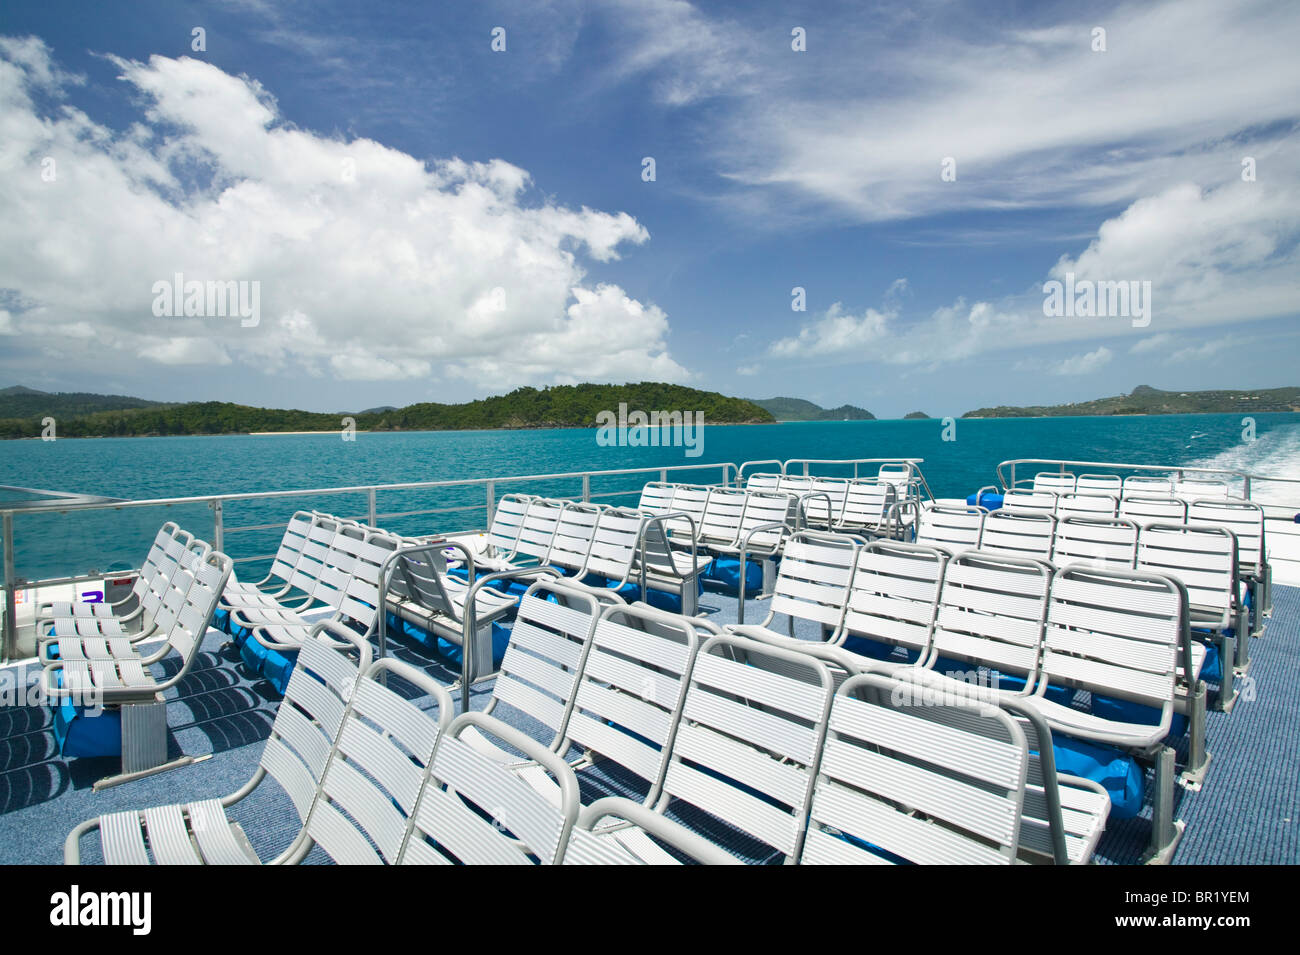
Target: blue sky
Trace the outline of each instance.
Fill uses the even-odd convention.
[[[882,416],[957,414],[985,404],[1081,401],[1147,384],[1175,389],[1296,385],[1300,338],[1300,138],[1300,9],[1294,3],[1186,1],[1146,4],[534,2],[530,3],[7,3],[0,32],[0,384],[336,410],[484,396],[522,384],[658,379],[747,396],[796,395],[827,405],[857,403]],[[154,286],[179,272],[189,279],[259,283],[257,325],[211,316],[157,316]],[[1043,285],[1070,272],[1083,282],[1151,282],[1150,318],[1045,316]],[[792,311],[792,289],[805,289],[806,311]],[[492,50],[494,28],[504,28],[505,51]],[[654,157],[655,181],[643,179],[643,158]]]

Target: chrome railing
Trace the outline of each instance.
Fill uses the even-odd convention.
[[[1035,474],[1054,469],[1059,473],[1066,473],[1068,468],[1106,469],[1112,471],[1127,471],[1137,473],[1157,473],[1164,475],[1228,478],[1242,483],[1244,498],[1252,498],[1254,485],[1263,482],[1296,485],[1298,502],[1300,499],[1300,477],[1282,477],[1258,474],[1234,469],[1184,465],[1150,465],[1127,463],[1056,459],[1025,458],[1005,460],[997,465],[998,480],[1003,489],[1015,488],[1020,481],[1032,481]],[[1017,469],[1031,465],[1035,470],[1033,474],[1017,478]]]
[[[46,499],[5,502],[0,498],[0,532],[3,538],[3,584],[4,588],[3,661],[14,659],[18,648],[16,591],[32,582],[46,585],[78,583],[97,579],[102,573],[81,566],[72,573],[30,581],[17,574],[15,523],[21,528],[21,516],[34,512],[64,514],[194,506],[204,506],[212,512],[212,542],[214,549],[226,551],[227,535],[283,529],[288,521],[234,525],[227,522],[226,507],[233,503],[363,495],[367,513],[354,516],[376,527],[383,521],[423,516],[485,512],[484,528],[490,525],[499,494],[520,491],[545,483],[548,495],[587,501],[640,494],[640,487],[611,488],[614,479],[646,474],[667,482],[670,475],[689,472],[717,479],[704,482],[730,486],[736,482],[737,465],[727,463],[695,464],[466,479],[202,495],[168,498],[125,500],[0,486],[0,490],[42,496]],[[483,496],[480,502],[387,511],[379,510],[379,496],[400,492],[445,492],[481,488]],[[466,520],[459,526],[431,527],[428,536],[477,530],[476,523]],[[268,560],[272,555],[260,553],[233,558],[236,564]]]

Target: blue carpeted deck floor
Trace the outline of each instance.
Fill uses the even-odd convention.
[[[168,710],[171,755],[209,756],[199,763],[96,793],[92,782],[117,771],[117,759],[64,760],[57,751],[49,710],[21,704],[0,708],[0,863],[59,864],[66,834],[84,819],[115,811],[225,795],[239,788],[254,772],[280,700],[266,682],[251,680],[221,633],[210,631],[199,661],[175,692]],[[1213,761],[1201,792],[1176,791],[1176,812],[1188,825],[1175,864],[1293,864],[1300,861],[1296,821],[1300,779],[1300,588],[1276,587],[1274,615],[1264,636],[1251,642],[1251,674],[1241,682],[1241,698],[1231,714],[1209,713],[1207,737]],[[265,785],[231,812],[264,858],[285,846],[299,825],[290,803],[274,785]],[[1137,863],[1149,839],[1149,820],[1141,817],[1111,824],[1100,845],[1097,862]],[[584,802],[606,794],[641,795],[636,784],[614,771],[595,769],[583,773]],[[399,639],[389,644],[394,656],[425,669],[442,682],[451,683],[455,674],[434,653]],[[701,599],[701,611],[720,624],[736,621],[737,600],[708,592]],[[497,714],[540,737],[540,728],[503,708]],[[476,686],[469,704],[479,710],[488,703],[491,685]],[[768,604],[748,601],[746,622],[762,622]],[[733,834],[717,834],[754,861],[763,860]],[[14,672],[21,686],[37,677],[36,667]],[[318,849],[309,861],[325,861]],[[683,819],[704,826],[707,820]]]

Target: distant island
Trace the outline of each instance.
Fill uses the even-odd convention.
[[[1300,388],[1293,387],[1259,390],[1217,390],[1182,392],[1163,391],[1142,384],[1129,394],[1064,405],[1015,407],[1005,406],[978,409],[964,414],[963,418],[994,418],[1072,416],[1141,415],[1252,412],[1300,412]]]
[[[255,407],[225,402],[159,403],[136,398],[75,393],[47,393],[19,386],[0,389],[0,438],[29,438],[42,436],[42,418],[54,417],[57,437],[91,437],[240,434],[276,432],[338,432],[344,428],[343,417],[351,417],[358,431],[478,430],[575,427],[595,428],[599,411],[617,411],[623,402],[629,410],[700,413],[705,424],[773,423],[774,415],[747,400],[670,384],[644,382],[619,385],[584,384],[537,389],[526,386],[504,395],[458,404],[420,403],[400,408],[383,407],[360,412],[325,413]]]
[[[932,417],[922,411],[912,411],[903,416],[903,420],[928,420]]]
[[[752,403],[766,410],[778,421],[831,421],[854,420],[875,420],[875,416],[867,410],[847,404],[834,409],[824,409],[812,402],[802,399],[786,397],[776,397],[767,399],[749,399]]]

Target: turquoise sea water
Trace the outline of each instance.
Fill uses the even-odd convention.
[[[955,441],[944,441],[941,420],[794,423],[759,426],[704,426],[702,455],[689,459],[681,447],[605,447],[597,444],[595,429],[471,432],[361,433],[350,443],[337,434],[99,439],[0,442],[0,484],[83,492],[132,499],[597,470],[799,458],[918,457],[935,496],[962,496],[995,480],[997,463],[1015,457],[1065,458],[1157,464],[1207,463],[1281,476],[1300,476],[1300,414],[1255,414],[1255,442],[1244,440],[1243,414],[1175,416],[957,420]],[[209,539],[214,516],[205,504],[95,514],[18,515],[16,525],[18,574],[29,579],[136,564],[158,525],[168,518]],[[282,522],[298,507],[315,507],[362,518],[367,511],[363,494],[226,504],[227,550],[237,557],[272,552],[279,532],[230,530],[240,525]],[[475,507],[452,513],[381,519],[381,525],[412,534],[482,527],[484,491],[477,490],[384,492],[377,501],[380,514],[436,507]],[[582,487],[577,480],[540,485],[497,486],[498,495],[513,489],[577,496]],[[651,477],[595,479],[592,492],[632,491]],[[717,481],[721,471],[702,469],[673,479]],[[635,503],[635,495],[597,498],[612,503]]]

